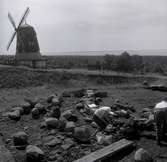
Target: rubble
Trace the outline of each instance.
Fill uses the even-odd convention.
[[[70,138],[66,138],[68,139],[65,139],[62,145],[61,144],[61,148],[64,150],[67,150],[75,144],[73,140]]]
[[[84,155],[103,147],[109,145],[118,140],[123,138],[135,140],[140,138],[154,130],[154,116],[153,111],[149,108],[143,108],[139,114],[139,116],[136,116],[134,106],[127,103],[122,103],[122,100],[114,102],[111,106],[105,105],[103,98],[108,96],[107,92],[102,92],[94,90],[88,89],[90,90],[80,90],[70,92],[70,95],[65,95],[72,98],[66,99],[68,100],[72,100],[72,104],[66,104],[66,100],[62,98],[63,95],[58,96],[57,94],[54,94],[45,99],[27,100],[18,107],[13,107],[8,114],[11,114],[9,118],[17,121],[21,119],[21,115],[32,113],[29,115],[33,117],[30,119],[35,121],[33,122],[38,122],[38,120],[33,120],[39,118],[41,122],[40,129],[42,134],[38,136],[40,138],[32,144],[35,144],[27,146],[28,142],[28,135],[25,133],[31,131],[31,126],[24,130],[25,132],[19,132],[13,136],[13,142],[15,146],[22,146],[26,147],[27,162],[30,162],[31,160],[42,161],[41,156],[44,160],[45,155],[42,149],[47,152],[48,156],[46,156],[47,160],[54,161],[61,161],[66,156],[73,156],[72,153],[70,154],[71,149],[75,150],[80,150],[77,156],[79,158]],[[101,107],[109,107],[114,115],[102,133],[98,126],[93,119],[93,113]],[[147,130],[147,133],[142,133]],[[63,100],[65,103],[61,104]],[[62,107],[66,109],[63,111]],[[36,147],[39,146],[40,148]]]
[[[54,146],[59,145],[63,142],[62,141],[60,138],[54,137],[52,139],[48,141],[45,145],[49,146],[50,147],[56,147]]]

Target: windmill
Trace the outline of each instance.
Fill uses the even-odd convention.
[[[17,39],[16,46],[16,59],[17,63],[24,65],[27,65],[33,67],[41,66],[45,64],[43,59],[41,57],[39,46],[35,30],[34,29],[34,28],[26,23],[26,19],[30,11],[31,10],[27,7],[17,27],[16,24],[11,14],[9,12],[8,15],[9,20],[14,28],[14,32],[7,46],[7,50],[9,49],[16,35]]]

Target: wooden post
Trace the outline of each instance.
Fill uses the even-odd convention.
[[[85,156],[82,158],[75,161],[73,162],[97,162],[97,161],[106,159],[106,158],[111,156],[118,152],[128,148],[134,146],[134,142],[133,141],[125,140],[127,139],[123,139],[121,140],[116,142],[112,144],[101,149],[91,153],[90,154]]]

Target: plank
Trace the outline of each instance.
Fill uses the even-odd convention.
[[[118,152],[123,150],[124,149],[131,147],[135,144],[133,143],[135,142],[131,141],[125,139],[121,139],[123,140],[120,140],[112,144],[101,149],[91,153],[92,154],[87,155],[82,158],[75,161],[73,162],[95,162],[99,160],[103,160],[108,157],[109,157]]]

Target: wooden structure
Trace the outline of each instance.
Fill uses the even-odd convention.
[[[42,57],[40,53],[39,43],[38,42],[36,33],[33,27],[25,23],[26,24],[23,24],[30,10],[27,8],[17,28],[15,24],[15,23],[10,13],[8,13],[8,17],[15,30],[7,47],[7,51],[8,50],[15,36],[16,35],[17,35],[16,54],[16,62],[18,65],[22,65],[29,66],[35,68],[45,68],[46,66],[46,60],[42,58]]]
[[[82,158],[75,161],[73,162],[96,162],[100,160],[103,160],[109,157],[110,157],[116,153],[118,153],[118,152],[128,148],[131,147],[135,146],[133,145],[135,144],[131,141],[124,139],[121,140],[112,144],[101,149],[91,153],[92,154],[87,155]]]

